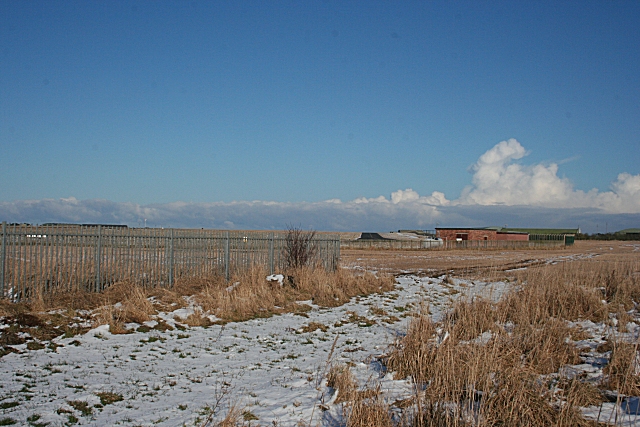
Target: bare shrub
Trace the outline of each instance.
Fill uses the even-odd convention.
[[[317,249],[313,241],[316,235],[316,231],[304,231],[300,228],[293,226],[289,226],[286,233],[285,244],[283,250],[283,255],[287,269],[295,269],[312,265],[316,261]]]

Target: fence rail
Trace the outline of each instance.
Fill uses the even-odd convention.
[[[441,249],[443,245],[443,241],[429,240],[376,240],[372,239],[370,240],[367,239],[363,240],[341,240],[341,248],[346,249],[427,249]]]
[[[227,279],[255,265],[264,266],[271,274],[284,270],[286,260],[283,252],[287,233],[170,229],[140,229],[121,227],[87,226],[37,226],[9,225],[3,222],[0,251],[0,295],[15,301],[29,297],[36,290],[43,293],[77,290],[100,292],[114,283],[124,280],[144,286],[172,287],[177,278],[223,276]],[[312,244],[316,247],[317,260],[328,270],[335,270],[338,266],[340,254],[340,240],[339,235],[315,235]]]

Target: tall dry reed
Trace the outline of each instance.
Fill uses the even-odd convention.
[[[534,268],[521,274],[517,286],[496,303],[481,298],[469,299],[462,298],[453,304],[450,313],[439,322],[432,321],[424,307],[410,322],[406,335],[393,344],[383,362],[399,378],[411,378],[416,384],[416,403],[413,416],[401,425],[422,426],[587,426],[596,424],[583,418],[579,407],[601,403],[602,397],[595,385],[576,378],[568,379],[557,374],[562,366],[580,363],[579,352],[574,343],[575,337],[584,334],[566,321],[590,320],[597,322],[607,322],[610,316],[631,316],[623,310],[639,301],[638,263],[605,263],[581,262],[567,265],[550,265]],[[608,366],[605,370],[606,383],[602,385],[626,394],[640,395],[640,357],[636,343],[615,342]],[[560,378],[560,384],[555,384],[553,378]]]

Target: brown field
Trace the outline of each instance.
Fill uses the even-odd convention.
[[[377,271],[392,274],[407,273],[411,274],[435,276],[446,274],[464,277],[479,277],[490,275],[493,279],[496,274],[508,274],[510,270],[544,264],[548,262],[567,260],[589,259],[595,262],[609,262],[636,261],[640,259],[640,241],[577,241],[575,245],[561,249],[535,250],[379,250],[341,250],[341,265],[346,268],[358,270]]]

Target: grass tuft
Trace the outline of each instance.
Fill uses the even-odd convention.
[[[597,350],[610,352],[610,360],[604,370],[605,380],[599,385],[580,377],[568,379],[557,375],[563,366],[581,363],[581,357],[573,340],[584,338],[584,333],[568,322],[583,320],[607,323],[610,315],[625,325],[633,319],[633,311],[620,300],[639,297],[637,264],[610,264],[579,263],[569,266],[541,266],[521,274],[516,286],[498,302],[481,299],[458,299],[441,322],[434,322],[428,314],[428,307],[423,307],[410,323],[406,335],[396,341],[382,361],[396,377],[413,379],[419,392],[399,426],[493,426],[497,425],[538,426],[588,426],[596,424],[582,418],[580,407],[600,404],[603,400],[598,385],[625,395],[640,396],[640,357],[637,344],[614,338]],[[377,411],[385,405],[374,401],[362,403]]]

